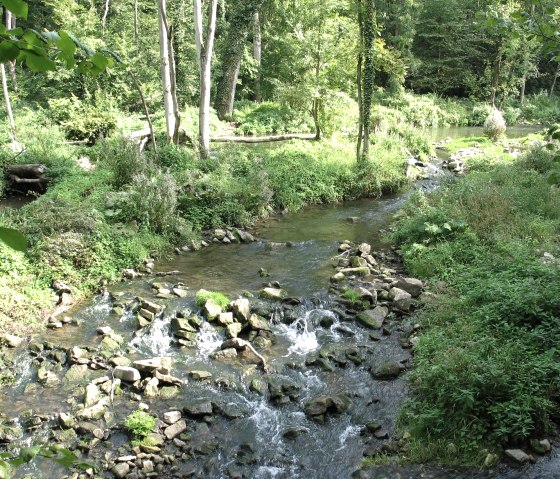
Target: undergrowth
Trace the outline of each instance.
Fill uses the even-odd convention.
[[[545,251],[558,257],[560,252],[560,190],[547,184],[547,172],[553,160],[545,149],[535,149],[519,160],[480,169],[428,196],[416,195],[403,211],[394,234],[394,240],[401,246],[409,272],[437,284],[445,293],[421,313],[422,336],[415,348],[415,368],[409,377],[413,396],[401,413],[401,425],[413,434],[408,450],[409,458],[416,461],[435,460],[450,463],[481,464],[488,449],[522,444],[532,437],[539,437],[554,430],[560,404],[560,365],[557,348],[560,340],[560,269],[556,263],[547,263],[541,258]]]

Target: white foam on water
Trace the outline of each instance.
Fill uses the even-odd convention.
[[[20,356],[15,363],[15,381],[12,387],[18,387],[31,381],[32,376],[33,372],[32,367],[33,358],[26,354]]]
[[[169,354],[171,350],[171,338],[169,330],[170,326],[170,317],[156,319],[147,326],[138,332],[136,337],[131,341],[130,345],[145,352],[154,356],[164,356]]]
[[[257,403],[253,403],[254,413],[248,418],[254,423],[257,430],[257,438],[261,443],[268,444],[277,443],[280,439],[280,432],[282,427],[281,420],[281,415],[279,411],[271,407],[264,400]]]
[[[346,443],[349,438],[354,437],[359,435],[361,431],[361,426],[355,425],[348,425],[345,429],[339,436],[339,441],[340,447],[335,451],[340,451],[346,447]]]
[[[219,349],[223,341],[223,338],[219,332],[211,325],[207,322],[202,322],[200,329],[196,336],[197,350],[197,354],[201,357],[205,359],[213,352]]]
[[[274,479],[282,477],[281,474],[288,472],[283,468],[271,466],[260,466],[255,473],[254,479]],[[288,476],[283,476],[286,477]]]

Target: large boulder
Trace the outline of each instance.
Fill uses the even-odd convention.
[[[363,325],[370,328],[375,329],[380,329],[388,313],[388,308],[381,306],[377,306],[373,309],[363,311],[357,314],[356,319]]]
[[[250,304],[248,298],[240,298],[229,303],[235,318],[241,322],[245,322],[248,320],[250,313]]]
[[[405,291],[408,293],[414,298],[418,297],[422,292],[423,288],[423,284],[420,280],[413,278],[399,278],[395,286],[400,289]]]
[[[394,307],[402,311],[407,312],[409,311],[412,303],[411,298],[413,297],[409,293],[397,287],[392,287],[388,294],[388,299],[392,302]]]
[[[217,318],[222,312],[222,307],[215,302],[211,299],[208,299],[205,303],[203,307],[202,311],[207,320],[211,321]]]
[[[336,395],[334,396],[328,396],[318,397],[307,402],[304,407],[304,412],[309,416],[321,416],[325,414],[340,414],[346,411],[349,406],[349,401],[347,397],[342,395]]]

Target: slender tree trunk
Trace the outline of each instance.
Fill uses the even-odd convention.
[[[102,19],[102,31],[104,34],[106,27],[106,22],[110,7],[110,0],[106,0],[104,13]]]
[[[170,66],[171,92],[173,107],[173,113],[175,120],[175,124],[173,134],[173,143],[178,145],[179,139],[179,132],[181,120],[180,111],[178,100],[177,91],[176,66],[173,42],[173,29],[168,27],[169,60]]]
[[[520,95],[520,104],[523,106],[525,102],[525,96],[527,79],[527,75],[525,72],[522,79]]]
[[[173,111],[173,102],[170,57],[168,27],[167,23],[166,0],[158,0],[159,35],[160,37],[160,49],[161,69],[166,125],[166,129],[168,141],[172,141],[175,130],[175,117]]]
[[[135,75],[131,72],[129,72],[131,78],[139,94],[143,107],[147,120],[150,132],[150,135],[153,147],[154,152],[157,156],[157,145],[153,125],[143,90],[140,84]]]
[[[553,81],[550,88],[549,95],[549,96],[553,96],[554,94],[555,88],[557,81],[558,78],[560,74],[560,63],[559,63],[555,72],[553,79]]]
[[[137,53],[138,53],[139,45],[139,23],[138,4],[138,0],[134,0],[134,28],[135,44],[137,49]]]
[[[202,54],[202,47],[204,39],[203,36],[203,31],[202,22],[203,18],[202,13],[202,4],[201,0],[194,0],[194,19],[195,35],[196,57],[198,65],[200,71],[201,65],[200,61]]]
[[[199,111],[199,141],[200,155],[202,159],[206,159],[209,153],[210,137],[210,104],[211,82],[211,64],[214,42],[217,12],[217,6],[218,0],[208,0],[208,20],[205,40],[202,36],[201,0],[195,0],[195,29],[197,52],[200,48],[200,88]]]
[[[11,105],[8,88],[6,72],[5,65],[2,63],[0,66],[3,93],[4,97],[5,105],[7,113],[11,139],[13,144],[17,141],[16,134],[16,128]]]
[[[255,102],[260,103],[262,100],[262,75],[261,71],[262,59],[262,37],[260,17],[259,11],[255,11],[253,18],[253,55],[257,69],[254,86],[254,92]]]
[[[8,61],[8,68],[11,79],[13,91],[17,93],[18,89],[17,77],[15,68],[16,62],[14,61]],[[5,21],[6,27],[8,30],[16,28],[16,16],[11,12],[7,9],[5,9],[6,16]]]
[[[358,8],[359,43],[359,50],[357,62],[357,96],[359,112],[358,133],[356,150],[357,158],[357,162],[360,163],[362,156],[363,126],[363,83],[362,79],[363,57],[363,23],[362,0],[357,0]]]

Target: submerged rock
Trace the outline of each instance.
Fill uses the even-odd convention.
[[[347,397],[342,395],[337,395],[335,396],[330,396],[318,397],[307,402],[304,407],[304,412],[309,416],[320,416],[326,414],[340,414],[344,412],[348,409],[350,403]]]
[[[377,379],[394,379],[398,377],[403,372],[403,368],[398,362],[394,361],[387,361],[376,368],[372,373],[373,377]]]

